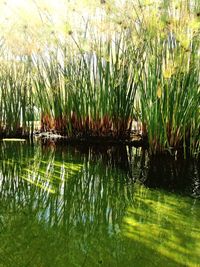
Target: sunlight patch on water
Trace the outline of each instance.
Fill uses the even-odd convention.
[[[163,191],[150,190],[142,186],[136,194],[135,206],[127,208],[127,212],[123,220],[122,231],[123,235],[133,240],[138,242],[142,245],[150,248],[157,253],[166,257],[183,266],[198,266],[200,259],[200,240],[199,217],[199,213],[200,204],[192,206],[188,198],[162,192]]]

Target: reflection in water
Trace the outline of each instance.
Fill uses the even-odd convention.
[[[181,160],[175,161],[172,159],[165,157],[152,157],[148,163],[148,167],[144,176],[144,182],[146,186],[153,188],[162,188],[172,192],[189,195],[195,198],[200,198],[200,163],[192,160]]]
[[[45,266],[148,266],[196,266],[200,260],[200,234],[198,227],[200,212],[200,204],[199,200],[154,189],[148,189],[138,181],[149,181],[151,170],[147,163],[145,168],[141,168],[145,161],[135,149],[131,150],[124,147],[108,147],[104,150],[100,148],[50,146],[46,148],[36,144],[32,145],[1,142],[0,147],[0,267]]]

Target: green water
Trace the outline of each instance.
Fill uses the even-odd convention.
[[[39,144],[30,145],[18,142],[0,142],[0,267],[45,267],[80,266],[84,267],[93,266],[112,266],[116,267],[133,266],[200,266],[200,199],[192,195],[198,188],[198,174],[195,165],[189,168],[194,184],[191,190],[191,196],[187,195],[185,188],[174,190],[158,189],[152,186],[145,186],[149,168],[134,148],[130,154],[126,154],[124,149],[108,148],[105,154],[101,151],[96,152],[90,149],[50,145],[43,147]],[[162,171],[158,177],[162,182]],[[171,176],[168,183],[172,183]],[[183,178],[179,177],[179,182]],[[163,178],[165,174],[163,170]]]

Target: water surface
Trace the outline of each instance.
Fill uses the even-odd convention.
[[[197,162],[180,161],[176,162],[164,159],[148,159],[146,155],[136,150],[123,147],[92,148],[84,147],[57,146],[53,144],[46,146],[16,142],[0,142],[0,267],[30,267],[95,266],[112,266],[116,267],[133,266],[200,266],[200,207],[199,166]]]

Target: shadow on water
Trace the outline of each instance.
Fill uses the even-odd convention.
[[[153,188],[159,188],[164,189],[168,191],[186,195],[196,198],[200,198],[200,163],[196,160],[185,160],[181,159],[177,160],[167,157],[152,157],[147,164],[145,172],[143,176],[144,180],[144,184],[148,187]]]
[[[179,194],[171,193],[163,190],[165,183],[156,184],[157,173],[146,158],[146,154],[141,155],[140,151],[123,147],[85,147],[55,146],[53,143],[47,147],[36,144],[31,145],[11,142],[2,142],[0,146],[0,267],[51,266],[120,266],[197,266],[200,261],[200,232],[199,227],[200,205],[199,200]],[[190,165],[189,170],[179,174],[177,169],[175,174],[186,178],[186,173],[199,177],[194,165]],[[160,168],[164,171],[159,174],[160,180],[167,179],[167,164],[166,169]],[[188,182],[178,189],[190,194]]]

